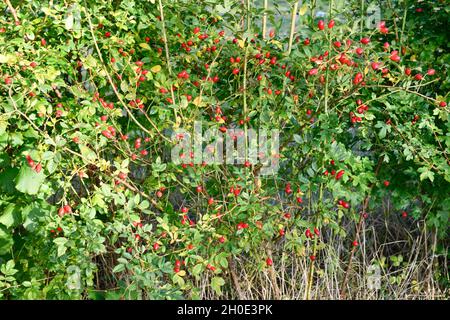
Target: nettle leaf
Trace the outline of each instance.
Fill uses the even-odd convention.
[[[41,185],[44,182],[45,178],[43,171],[38,173],[30,167],[26,165],[23,165],[16,179],[16,189],[21,192],[32,195],[37,194]]]

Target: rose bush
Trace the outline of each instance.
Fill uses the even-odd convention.
[[[344,297],[352,279],[352,263],[358,257],[371,216],[394,214],[406,229],[419,220],[435,237],[433,252],[446,256],[450,180],[446,67],[448,51],[442,61],[433,61],[434,53],[419,60],[416,47],[403,45],[389,17],[376,28],[361,30],[359,22],[348,22],[330,6],[327,20],[307,14],[313,7],[292,5],[294,21],[291,34],[261,26],[262,8],[246,2],[208,1],[206,6],[187,1],[54,1],[47,3],[32,1],[19,6],[2,4],[7,13],[0,20],[0,70],[1,86],[0,107],[0,291],[1,298],[52,299],[150,298],[157,299],[220,297],[246,297],[247,282],[268,275],[270,298],[286,297],[285,282],[279,270],[293,268],[292,258],[300,259],[306,281],[300,298],[311,298],[312,285],[320,279],[327,261],[342,266],[336,272],[339,282],[332,295]],[[173,164],[169,153],[178,140],[171,135],[176,128],[192,129],[195,120],[228,134],[234,128],[280,129],[279,171],[273,176],[260,176],[261,164],[247,162],[242,165]],[[404,42],[414,36],[413,26],[401,34]],[[340,249],[329,255],[336,238],[341,242]],[[276,20],[273,10],[266,10],[270,22]],[[435,5],[448,15],[448,5]]]

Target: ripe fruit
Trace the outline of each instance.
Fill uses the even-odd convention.
[[[399,55],[398,56],[398,51],[394,50],[396,51],[392,51],[390,56],[390,60],[394,61],[395,62],[399,62],[401,59]]]
[[[388,180],[386,180],[383,182],[384,186],[388,187],[390,183]]]
[[[104,36],[107,38],[111,37],[111,32],[107,31],[109,32],[105,32]]]
[[[387,34],[389,31],[385,24],[385,21],[381,21],[379,24],[379,27],[378,25],[380,33],[385,34]]]
[[[308,75],[311,76],[316,75],[318,73],[318,69],[316,68],[312,68],[314,69],[311,69],[308,71]]]
[[[318,237],[320,235],[320,231],[316,228],[314,228],[314,232]]]
[[[335,179],[337,180],[341,179],[345,172],[344,170],[341,170],[337,172]]]
[[[444,108],[445,106],[446,108],[447,103],[445,101],[441,101],[439,104],[439,106]]]
[[[316,256],[314,255],[310,255],[310,259],[311,261],[315,261],[316,260]]]
[[[155,251],[159,249],[160,245],[158,243],[154,243],[153,246],[153,248]]]
[[[308,238],[312,238],[312,234],[310,230],[308,228],[305,232],[305,236]]]
[[[180,79],[188,79],[189,77],[189,75],[186,70],[182,70],[184,71],[179,72],[177,76]]]
[[[288,194],[292,193],[291,184],[289,183],[287,183],[285,187],[285,192]]]
[[[328,28],[331,29],[334,27],[335,23],[335,21],[334,20],[330,20],[328,23]]]
[[[268,258],[266,260],[266,265],[268,266],[272,266],[273,264],[273,263],[272,259]]]
[[[240,70],[238,68],[234,68],[232,71],[233,74],[236,75],[238,74]]]
[[[359,245],[358,241],[356,240],[355,239],[352,243],[353,246],[356,247]]]
[[[366,45],[370,42],[370,38],[366,37],[365,37],[361,39],[360,42],[365,45]]]
[[[363,76],[361,72],[358,72],[355,76],[353,80],[353,84],[356,85],[357,85],[362,82],[363,78]]]
[[[407,218],[408,215],[406,211],[403,211],[401,215],[403,219],[404,217],[404,219]]]
[[[39,163],[34,167],[36,168],[34,168],[36,173],[38,173],[42,170],[42,166],[41,163]]]
[[[193,33],[196,34],[200,32],[200,28],[199,27],[195,27],[193,30]]]
[[[224,243],[226,240],[224,236],[222,236],[218,238],[218,240],[220,243]]]
[[[321,20],[318,22],[318,26],[319,30],[324,30],[324,22],[325,21]]]

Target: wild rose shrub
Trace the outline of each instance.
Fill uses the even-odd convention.
[[[4,298],[98,298],[94,290],[109,290],[109,298],[200,298],[205,280],[218,296],[236,286],[232,273],[235,257],[243,256],[250,262],[248,269],[273,273],[285,251],[305,258],[310,266],[323,263],[321,252],[332,234],[346,240],[341,259],[347,261],[351,252],[358,254],[360,226],[369,215],[379,214],[383,201],[388,198],[392,210],[406,222],[425,218],[430,229],[443,239],[448,231],[450,182],[447,97],[429,90],[442,82],[440,66],[423,64],[397,42],[389,20],[372,30],[359,31],[359,26],[337,20],[311,20],[301,9],[291,52],[287,52],[289,37],[269,29],[264,40],[258,23],[262,11],[252,8],[250,21],[242,4],[210,1],[209,8],[189,1],[165,2],[162,11],[157,1],[91,2],[54,2],[52,8],[34,0],[17,8],[18,25],[10,13],[0,18],[0,76],[1,80],[0,121],[0,295]],[[170,136],[176,128],[192,129],[195,120],[226,133],[233,128],[280,129],[279,171],[273,176],[261,176],[259,164],[229,165],[173,164],[169,153],[177,141]],[[356,231],[343,228],[343,221],[354,221]]]

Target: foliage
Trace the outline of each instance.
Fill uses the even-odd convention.
[[[264,39],[261,35],[261,7],[251,5],[250,10],[239,1],[66,1],[13,3],[20,23],[15,23],[10,9],[0,20],[0,139],[0,297],[14,299],[143,299],[203,298],[199,285],[206,280],[216,295],[239,291],[233,278],[233,266],[238,256],[253,262],[246,267],[257,272],[273,272],[272,266],[290,260],[285,251],[307,259],[310,282],[330,238],[336,236],[346,240],[341,259],[348,261],[351,251],[358,251],[361,224],[367,216],[381,214],[384,201],[389,198],[391,212],[406,222],[424,219],[443,245],[438,253],[445,256],[450,204],[449,122],[447,101],[449,52],[445,29],[449,7],[443,2],[424,5],[429,10],[437,10],[440,15],[417,16],[416,6],[409,5],[403,30],[400,26],[403,3],[393,3],[386,20],[387,32],[381,27],[361,30],[358,16],[351,21],[329,8],[336,22],[321,29],[309,8],[298,8],[297,29],[289,55],[289,35],[270,29]],[[191,129],[199,119],[206,126],[229,132],[233,128],[280,129],[280,168],[275,176],[261,176],[259,164],[231,165],[173,164],[169,155],[176,142],[171,133],[178,128]],[[276,22],[276,10],[269,9],[269,20]]]

